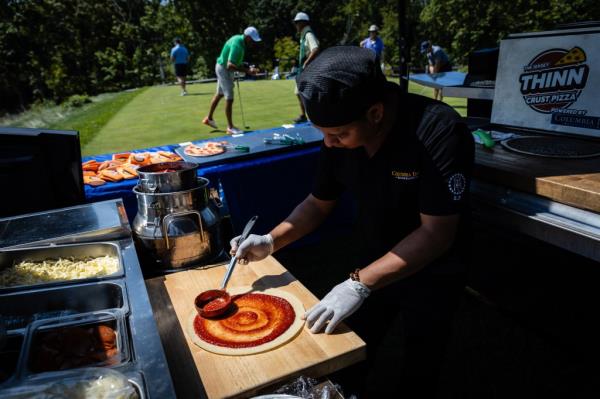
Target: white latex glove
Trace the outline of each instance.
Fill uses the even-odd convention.
[[[329,321],[325,330],[325,333],[329,334],[334,331],[338,324],[357,310],[363,302],[370,294],[370,289],[365,285],[359,282],[349,279],[334,287],[319,303],[305,313],[303,317],[307,322],[308,327],[312,333],[317,333],[324,327],[327,321]]]
[[[235,237],[230,241],[231,249],[230,253],[236,256],[241,264],[246,264],[250,262],[260,261],[273,253],[274,247],[273,239],[270,234],[264,235],[260,235],[250,234],[238,248],[238,241],[240,236]]]

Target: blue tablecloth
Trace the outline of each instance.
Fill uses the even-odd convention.
[[[84,191],[87,200],[91,202],[108,199],[117,198],[121,195],[126,195],[133,194],[132,191],[133,187],[137,184],[138,179],[131,179],[118,182],[110,182],[100,186],[95,186],[85,185]],[[137,153],[164,151],[174,152],[176,146],[168,145],[163,145],[165,146],[154,147],[141,150],[135,150],[130,152]],[[87,156],[82,158],[82,163],[93,159],[101,162],[107,160],[111,160],[113,154],[101,154],[103,155]]]
[[[85,185],[84,190],[87,202],[94,202],[118,198],[122,199],[130,222],[132,222],[137,212],[137,200],[132,190],[137,183],[139,179],[131,179],[118,182],[110,182],[100,186],[95,186]],[[131,151],[135,153],[139,152],[158,151],[174,151],[175,146],[165,145],[166,146],[155,147],[139,150]],[[112,154],[101,154],[103,155],[87,156],[82,158],[83,162],[94,159],[100,162],[112,159]]]
[[[248,219],[255,214],[260,216],[254,230],[257,234],[267,232],[290,213],[296,205],[310,193],[318,161],[320,142],[315,140],[307,145],[289,147],[284,150],[274,147],[272,153],[267,149],[251,158],[224,158],[221,163],[199,168],[198,174],[208,179],[213,187],[218,187],[219,181],[222,186],[235,233],[239,232]],[[122,197],[130,222],[134,219],[137,212],[137,200],[132,190],[137,183],[137,178],[116,183],[108,183],[98,187],[85,186],[86,199],[91,202]],[[179,145],[165,145],[132,152],[159,151],[174,151]],[[283,128],[275,128],[266,130],[246,133],[248,135],[270,133],[288,133],[294,131]],[[94,159],[100,161],[112,158],[112,154],[84,157],[83,161]],[[213,138],[209,141],[230,140],[229,136],[219,138]],[[339,221],[346,221],[345,217],[339,217]],[[301,127],[306,128],[311,126],[308,124]]]
[[[308,123],[306,123],[287,129],[272,129],[256,131],[239,137],[231,137],[233,136],[222,137],[216,140],[226,139],[227,143],[232,146],[244,146],[250,148],[250,152],[241,152],[234,149],[226,151],[217,155],[206,157],[196,157],[185,154],[185,147],[183,146],[176,148],[175,152],[185,160],[189,162],[197,163],[202,167],[222,164],[228,160],[233,158],[236,162],[243,159],[260,157],[266,154],[273,154],[279,152],[288,152],[290,148],[286,145],[264,143],[264,139],[272,139],[274,133],[285,133],[290,137],[304,140],[305,145],[316,145],[322,142],[323,136],[321,132]],[[206,142],[215,141],[215,139],[204,140],[193,143],[199,144]]]
[[[434,74],[427,74],[423,73],[419,74],[412,74],[409,76],[409,80],[424,86],[436,88],[437,89],[452,86],[462,86],[466,77],[466,73],[460,72],[456,72],[452,71],[450,72],[442,72]]]

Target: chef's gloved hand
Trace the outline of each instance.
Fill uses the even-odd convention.
[[[305,313],[303,317],[306,321],[312,333],[317,333],[329,322],[324,332],[328,334],[333,332],[338,324],[357,310],[363,302],[370,294],[370,290],[367,286],[360,282],[349,279],[334,287],[319,303]]]
[[[269,234],[265,235],[259,235],[251,234],[244,241],[238,248],[238,241],[240,236],[235,237],[230,241],[231,249],[230,254],[234,255],[238,258],[238,262],[242,264],[246,264],[250,262],[260,261],[273,253],[274,247],[273,237]]]

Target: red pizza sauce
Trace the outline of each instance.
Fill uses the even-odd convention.
[[[203,310],[206,311],[212,311],[216,310],[221,309],[227,304],[227,300],[223,297],[219,297],[213,300],[212,300],[205,305],[204,304]]]
[[[286,331],[294,322],[296,315],[294,310],[287,300],[279,297],[264,294],[250,293],[233,297],[232,300],[237,310],[225,317],[217,319],[208,319],[197,315],[194,320],[194,329],[197,336],[206,342],[214,345],[231,348],[243,348],[254,347],[274,340]]]

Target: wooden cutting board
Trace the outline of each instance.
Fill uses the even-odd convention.
[[[499,145],[495,146],[491,152],[480,145],[476,145],[474,177],[482,181],[499,185],[548,198],[554,201],[600,213],[600,161],[598,157],[582,159],[558,159],[544,158],[516,153],[508,150]]]
[[[300,375],[316,378],[326,375],[364,359],[366,352],[366,345],[357,335],[343,325],[338,328],[335,334],[313,334],[305,327],[293,340],[282,346],[269,352],[245,356],[224,356],[211,353],[197,347],[188,337],[186,326],[189,315],[194,309],[193,303],[196,295],[205,290],[214,288],[219,286],[225,272],[225,264],[213,268],[180,272],[156,279],[147,286],[155,314],[161,335],[178,395],[184,391],[177,380],[179,371],[175,373],[172,367],[176,367],[185,373],[186,368],[195,368],[198,373],[186,373],[191,376],[200,376],[207,398],[226,398],[247,397],[267,386],[288,380]],[[272,256],[262,261],[246,266],[238,264],[227,287],[253,286],[259,289],[272,288],[289,292],[298,298],[307,310],[319,301],[279,263]],[[186,347],[188,353],[171,354],[174,344],[169,337],[177,337],[164,329],[165,325],[161,326],[161,313],[175,312],[178,327],[185,333],[177,345]],[[165,295],[153,295],[159,283],[163,285]],[[185,358],[193,360],[193,364],[185,364]]]

